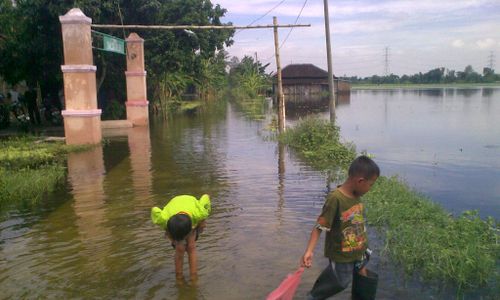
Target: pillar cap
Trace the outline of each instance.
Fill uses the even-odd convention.
[[[141,38],[138,34],[133,32],[126,38],[126,42],[129,43],[144,43],[144,39]]]
[[[92,23],[92,19],[88,17],[78,8],[74,8],[70,10],[64,15],[59,17],[60,23],[63,24],[90,24]]]

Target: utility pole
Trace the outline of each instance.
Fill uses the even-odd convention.
[[[329,94],[330,106],[330,121],[333,122],[335,121],[335,90],[333,77],[332,58],[331,50],[330,33],[329,19],[328,0],[324,0],[324,13],[325,23],[326,45],[327,53],[328,75]]]
[[[275,53],[276,62],[277,70],[277,79],[278,91],[277,95],[278,109],[278,127],[280,133],[285,132],[285,102],[282,85],[282,79],[280,59],[279,50],[278,29],[278,25],[277,18],[275,15],[273,18],[274,31]]]

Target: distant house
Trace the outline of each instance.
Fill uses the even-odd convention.
[[[290,96],[319,96],[328,94],[328,72],[312,64],[290,64],[282,69],[282,76],[283,94]],[[350,93],[350,82],[334,77],[335,93]],[[273,91],[277,92],[277,75],[274,75]]]

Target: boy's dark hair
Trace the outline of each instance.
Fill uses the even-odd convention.
[[[192,224],[191,220],[189,216],[185,214],[176,214],[169,219],[167,223],[167,230],[173,240],[178,241],[185,239],[187,235],[191,232],[192,228]]]
[[[377,164],[371,159],[367,156],[363,155],[356,158],[351,164],[349,168],[348,173],[349,177],[360,176],[366,179],[370,179],[374,176],[379,177],[380,175],[380,170]]]

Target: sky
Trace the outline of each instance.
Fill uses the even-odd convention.
[[[470,64],[476,72],[482,73],[483,67],[489,67],[492,59],[494,69],[500,70],[500,0],[329,0],[330,26],[332,45],[333,68],[335,76],[360,76],[383,75],[392,73],[397,75],[423,73],[438,67],[461,71]],[[301,8],[305,4],[297,24],[311,24],[311,27],[279,30],[281,64],[283,67],[291,63],[311,63],[327,70],[323,0],[211,0],[215,4],[219,4],[228,11],[222,22],[231,22],[235,25],[252,25],[272,24],[272,17],[277,16],[279,24],[295,24]],[[227,49],[230,55],[241,58],[245,55],[257,56],[259,61],[270,64],[268,71],[275,71],[274,42],[273,29],[238,30],[234,37],[234,44]]]

